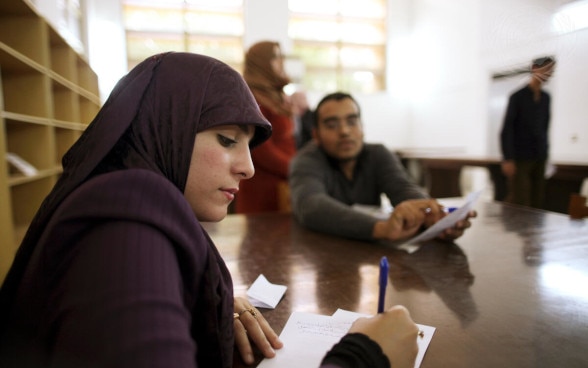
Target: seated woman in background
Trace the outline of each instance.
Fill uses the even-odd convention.
[[[251,46],[245,56],[245,66],[243,76],[260,107],[262,113],[272,125],[272,137],[251,153],[256,172],[255,177],[243,184],[235,203],[235,213],[248,213],[271,212],[287,210],[289,199],[287,192],[287,185],[289,164],[296,152],[296,145],[294,131],[294,124],[292,107],[282,89],[290,82],[284,68],[284,58],[278,42],[262,41]]]
[[[216,247],[201,225],[201,221],[221,221],[242,180],[250,179],[254,172],[249,149],[264,142],[271,135],[271,126],[263,117],[242,77],[227,65],[209,57],[185,53],[167,53],[154,56],[141,63],[119,82],[94,120],[63,159],[63,175],[45,200],[26,234],[0,292],[0,367],[232,367],[235,345],[246,364],[254,363],[252,344],[258,347],[265,357],[273,357],[282,344],[263,316],[245,298],[234,298],[231,277]],[[373,318],[357,320],[347,335],[328,353],[323,362],[323,367],[378,366],[410,367],[415,360],[417,328],[404,307],[397,306]]]

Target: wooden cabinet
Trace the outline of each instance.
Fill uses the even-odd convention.
[[[61,159],[63,155],[81,134],[100,108],[97,77],[84,58],[77,54],[51,26],[24,0],[1,0],[0,5],[0,246],[0,282],[3,280],[29,224],[44,198],[49,192],[62,172]],[[33,175],[24,175],[5,159],[10,152],[36,167],[37,173]]]

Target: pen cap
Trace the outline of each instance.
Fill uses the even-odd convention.
[[[380,261],[380,285],[386,285],[387,283],[389,266],[388,261],[386,256],[383,256]]]

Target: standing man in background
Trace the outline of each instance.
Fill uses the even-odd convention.
[[[543,84],[547,82],[553,73],[555,65],[555,59],[548,56],[533,60],[531,68],[531,78],[529,84],[515,92],[510,96],[501,133],[501,148],[503,156],[501,167],[503,174],[508,178],[508,193],[506,202],[539,208],[543,207],[545,191],[545,168],[548,158],[549,145],[548,136],[550,117],[550,95],[542,89]]]

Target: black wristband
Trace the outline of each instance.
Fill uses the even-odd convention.
[[[366,335],[359,333],[353,333],[345,335],[327,354],[320,365],[326,365],[328,364],[343,368],[350,367],[359,368],[363,367],[384,368],[390,368],[390,363],[388,359],[384,354],[380,346]]]

